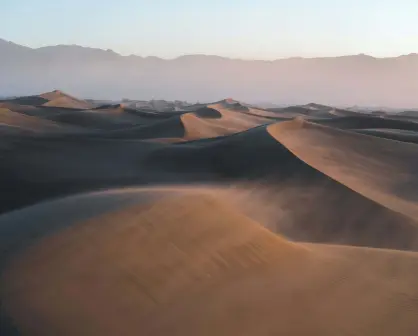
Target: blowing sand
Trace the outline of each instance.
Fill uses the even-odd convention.
[[[366,335],[418,335],[418,238],[416,178],[418,147],[409,140],[415,130],[413,122],[381,116],[358,116],[340,111],[319,104],[278,110],[265,110],[228,100],[181,112],[142,111],[121,107],[115,113],[104,107],[97,109],[59,91],[37,96],[25,97],[3,102],[0,153],[2,164],[0,168],[0,335],[9,335]],[[408,131],[409,139],[390,139],[389,134]],[[66,107],[53,103],[55,110],[45,114],[48,103],[65,101]]]

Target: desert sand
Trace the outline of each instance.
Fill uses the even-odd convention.
[[[0,101],[0,335],[249,335],[418,335],[418,145],[418,125],[410,111],[398,114],[355,112],[318,104],[265,109],[230,99],[204,104],[185,106],[174,111],[143,109],[121,104],[99,106],[58,91]]]

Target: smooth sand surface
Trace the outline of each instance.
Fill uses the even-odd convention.
[[[414,141],[417,124],[401,115],[380,116],[342,110],[318,104],[266,110],[228,99],[213,103],[190,106],[183,111],[164,112],[167,102],[159,101],[158,110],[143,110],[113,105],[94,108],[91,104],[58,91],[0,102],[0,335],[128,335],[249,335],[418,335],[418,231],[417,182],[418,148]]]

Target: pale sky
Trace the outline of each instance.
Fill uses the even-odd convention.
[[[246,59],[273,59],[297,56],[307,57],[332,56],[363,53],[378,57],[394,56],[418,52],[418,0],[205,0],[22,0],[0,0],[1,25],[0,38],[32,47],[61,44],[75,44],[113,50],[124,55],[132,54],[173,58],[186,54],[207,54]]]

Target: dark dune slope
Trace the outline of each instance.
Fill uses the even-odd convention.
[[[382,138],[411,143],[418,144],[418,131],[411,131],[400,129],[395,129],[356,129],[352,131],[364,134],[378,137]]]
[[[37,95],[21,97],[0,101],[1,102],[5,102],[22,105],[41,106],[59,107],[64,108],[84,109],[88,109],[94,106],[85,101],[71,96],[59,90],[55,90],[53,91],[44,93]]]
[[[369,115],[364,115],[360,116],[337,117],[329,119],[321,119],[317,120],[313,119],[312,122],[326,126],[343,129],[386,129],[399,129],[413,131],[418,131],[418,123],[406,120],[402,120],[392,119],[380,117],[376,117]]]
[[[148,172],[141,170],[141,163],[145,155],[159,144],[124,141],[113,142],[112,140],[88,138],[74,136],[46,137],[39,138],[15,136],[8,139],[9,145],[2,152],[3,163],[0,167],[0,183],[2,187],[0,193],[0,205],[2,212],[10,209],[39,201],[43,199],[75,192],[118,185],[140,184],[149,183],[146,181],[156,181],[152,171]]]
[[[80,110],[78,111],[64,111],[58,114],[48,115],[47,119],[58,122],[72,125],[79,126],[89,129],[97,130],[98,129],[109,130],[132,126],[140,122],[134,115],[128,114],[123,114],[117,115],[106,113],[102,113],[96,110]]]
[[[16,112],[0,107],[0,124],[4,126],[8,126],[11,128],[17,128],[23,131],[40,134],[47,133],[55,133],[68,132],[72,131],[76,132],[78,128],[67,125],[65,125],[33,116],[31,116]]]
[[[24,105],[8,102],[0,102],[0,107],[6,108],[14,112],[16,112],[31,116],[43,118],[54,115],[71,111],[80,111],[80,109],[70,108],[55,107],[45,106],[38,106]]]

